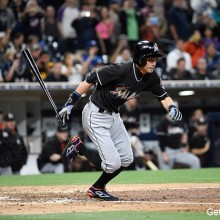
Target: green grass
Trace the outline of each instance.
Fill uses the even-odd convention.
[[[180,169],[164,171],[124,171],[111,182],[111,184],[144,184],[167,183],[203,183],[201,182],[209,183],[220,182],[220,168],[207,168],[205,169]],[[74,184],[78,185],[91,184],[98,178],[101,172],[81,172],[79,173],[51,174],[35,175],[28,175],[22,176],[18,175],[14,176],[0,176],[0,186],[27,186],[50,185],[70,185]]]
[[[55,220],[74,220],[72,219],[81,220],[98,220],[96,219],[105,220],[134,220],[132,219],[139,220],[148,220],[146,219],[155,220],[162,220],[160,219],[167,220],[171,220],[175,219],[182,220],[205,220],[210,218],[218,219],[214,217],[220,217],[218,216],[209,216],[205,213],[207,212],[202,213],[194,212],[152,212],[134,211],[124,212],[120,211],[117,211],[113,212],[105,212],[87,213],[89,212],[81,213],[66,213],[58,214],[36,215],[8,215],[0,216],[0,220]]]

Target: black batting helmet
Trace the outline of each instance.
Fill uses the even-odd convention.
[[[163,55],[159,53],[159,51],[158,47],[156,43],[152,41],[141,41],[136,44],[135,44],[133,52],[133,62],[139,66],[145,66],[147,61],[146,62],[146,58],[151,58],[160,57]]]

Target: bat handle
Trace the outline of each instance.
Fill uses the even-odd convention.
[[[64,122],[63,121],[60,117],[59,115],[56,115],[57,120],[59,124],[62,128],[66,127],[66,123]]]

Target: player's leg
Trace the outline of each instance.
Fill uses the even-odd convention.
[[[99,153],[99,155],[102,161],[101,166],[103,170],[107,173],[112,173],[117,170],[121,167],[121,162],[120,157],[116,148],[112,140],[111,134],[110,133],[110,129],[115,122],[113,116],[110,114],[105,114],[99,113],[95,106],[86,105],[84,109],[82,115],[82,122],[83,128],[84,130],[93,142],[95,145]]]
[[[188,165],[191,168],[195,168],[193,169],[199,168],[201,167],[199,158],[191,153],[189,152],[181,152],[180,149],[176,155],[176,160],[175,158],[176,162],[178,162],[179,163]]]
[[[176,150],[174,150],[168,147],[165,147],[165,153],[166,153],[168,157],[168,161],[165,162],[164,160],[161,165],[162,165],[162,169],[168,170],[166,169],[172,169],[174,165],[176,154]]]
[[[90,105],[84,108],[82,120],[84,130],[96,146],[99,152],[99,155],[102,161],[101,166],[104,171],[100,177],[93,185],[88,191],[87,194],[91,197],[103,199],[108,200],[118,200],[118,198],[113,196],[106,192],[105,187],[107,183],[120,173],[122,169],[121,166],[121,159],[119,154],[112,140],[112,134],[110,133],[110,129],[116,121],[113,117],[113,115],[107,114],[101,114],[95,110],[97,108],[90,108]]]
[[[119,114],[113,114],[114,122],[111,127],[110,130],[111,137],[113,141],[114,145],[118,152],[120,157],[121,162],[121,166],[124,167],[124,168],[129,166],[133,161],[134,160],[133,153],[131,145],[131,140],[126,129],[122,120]]]

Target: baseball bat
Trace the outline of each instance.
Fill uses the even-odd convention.
[[[23,55],[27,61],[31,69],[36,77],[38,81],[48,98],[56,114],[57,119],[59,124],[63,127],[65,126],[65,122],[64,124],[63,122],[57,110],[57,109],[56,105],[51,96],[42,78],[39,70],[29,50],[28,49],[24,49],[22,52]]]

